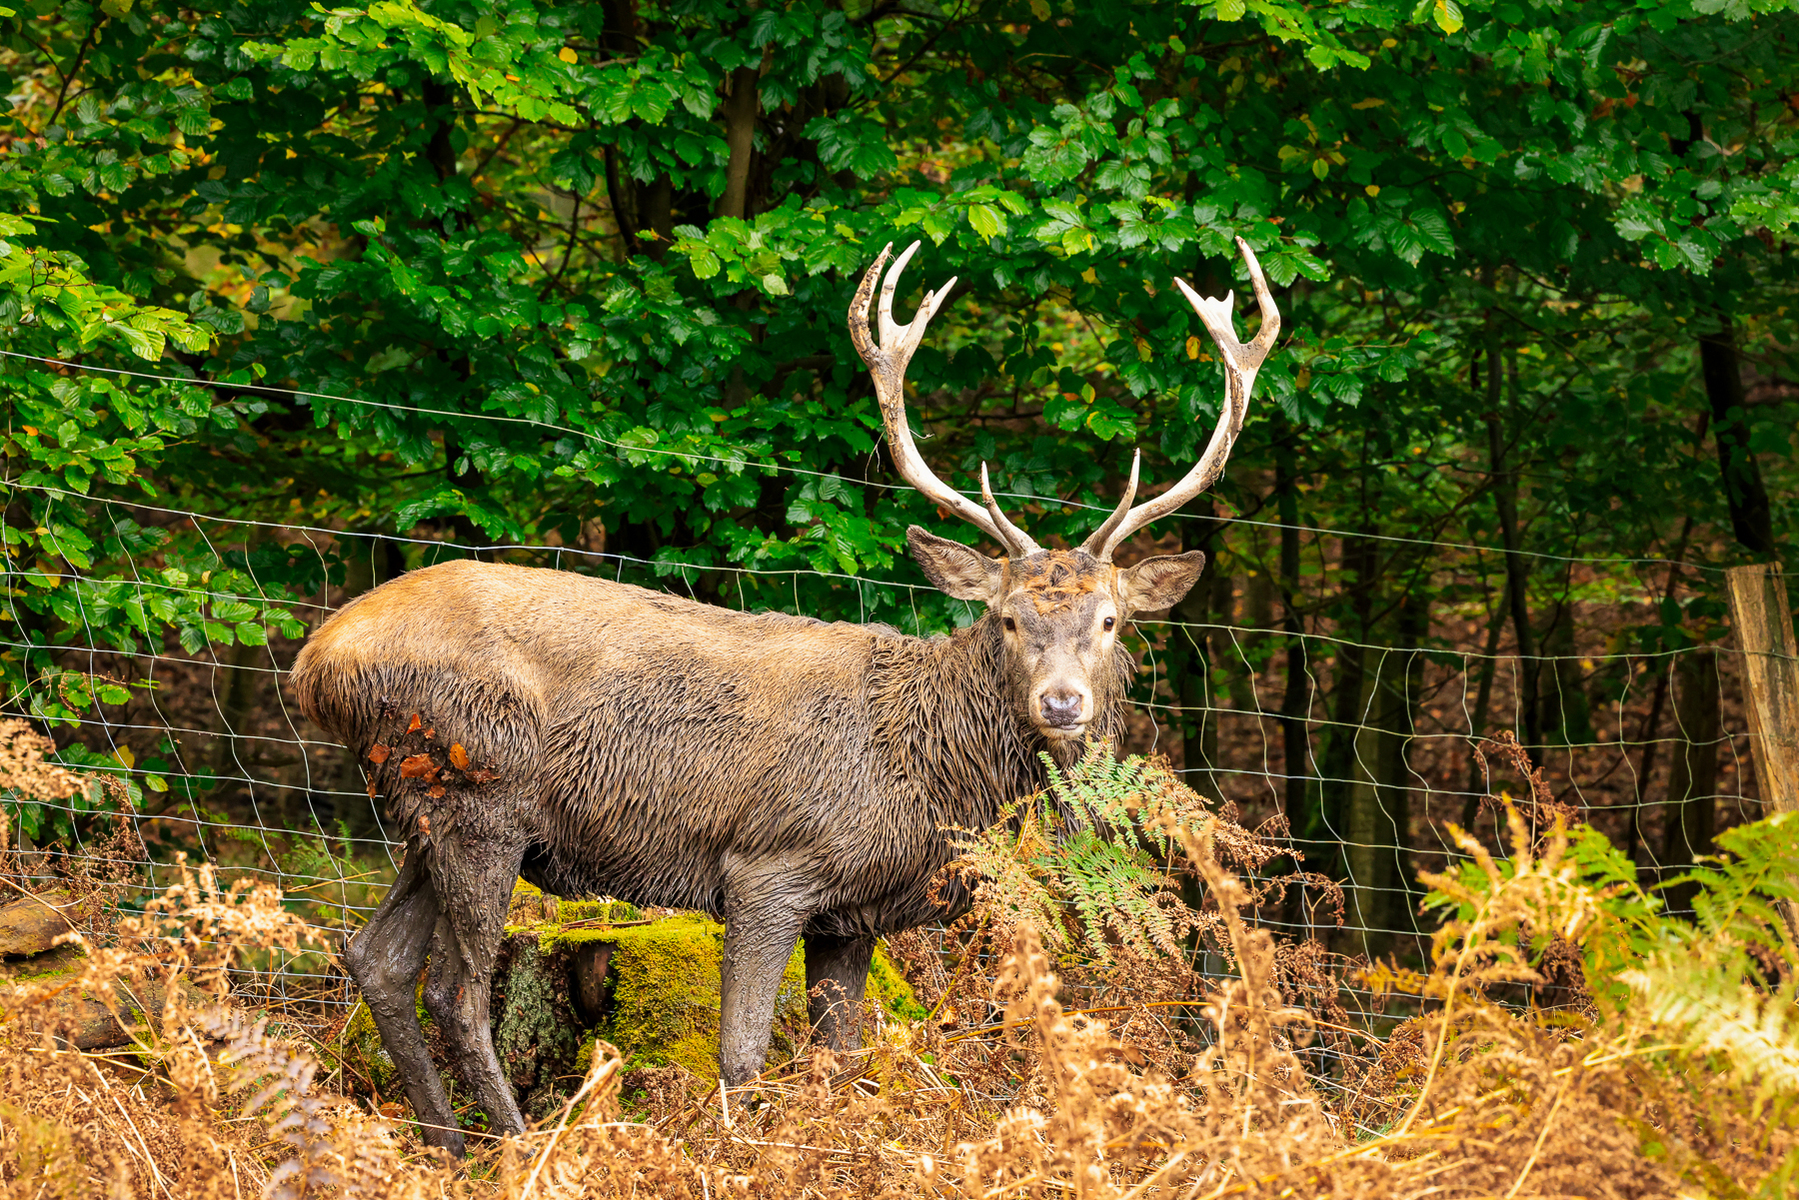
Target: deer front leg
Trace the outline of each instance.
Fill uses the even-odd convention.
[[[408,848],[401,871],[377,911],[347,945],[344,963],[360,988],[389,1056],[393,1059],[426,1143],[462,1156],[465,1142],[453,1119],[448,1097],[419,1025],[415,999],[418,974],[424,963],[438,919],[438,904],[419,843],[414,841]]]
[[[453,834],[434,841],[431,868],[442,911],[432,950],[433,961],[424,996],[426,1007],[443,1032],[446,1048],[497,1132],[517,1134],[525,1131],[525,1121],[494,1051],[489,1013],[493,975],[510,898],[523,856],[523,842]]]
[[[818,1037],[834,1050],[843,1050],[855,1027],[858,1009],[864,995],[875,942],[874,938],[850,938],[808,934],[805,940],[805,956],[809,1017]]]
[[[796,946],[807,915],[774,880],[750,880],[728,894],[721,980],[720,1059],[721,1076],[727,1086],[738,1086],[759,1075],[765,1063],[778,991],[785,968]]]

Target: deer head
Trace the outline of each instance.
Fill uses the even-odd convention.
[[[1005,549],[1005,557],[994,558],[913,525],[908,531],[909,547],[934,585],[952,597],[985,603],[1001,622],[1013,707],[1054,744],[1081,738],[1098,711],[1094,691],[1132,614],[1169,608],[1188,593],[1204,567],[1202,552],[1150,557],[1122,570],[1111,562],[1115,549],[1147,524],[1172,512],[1219,480],[1244,420],[1255,376],[1278,335],[1281,320],[1254,252],[1238,238],[1263,318],[1253,342],[1239,342],[1233,329],[1231,293],[1224,300],[1202,299],[1182,280],[1175,281],[1205,325],[1226,366],[1227,394],[1218,423],[1200,460],[1172,488],[1134,507],[1141,453],[1136,454],[1120,505],[1077,550],[1044,550],[1006,516],[994,500],[983,462],[980,506],[942,482],[923,461],[911,437],[904,404],[904,371],[932,316],[957,281],[926,293],[911,323],[901,326],[893,322],[892,305],[899,277],[920,243],[912,243],[880,287],[878,346],[870,330],[869,307],[892,248],[885,248],[866,274],[851,304],[848,318],[851,337],[873,376],[888,443],[901,476],[939,506],[975,526]]]

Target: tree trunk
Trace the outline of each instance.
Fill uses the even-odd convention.
[[[1679,735],[1670,774],[1660,872],[1664,880],[1691,866],[1699,856],[1713,852],[1721,718],[1717,655],[1713,649],[1700,649],[1681,656],[1675,672],[1675,711]],[[1691,911],[1694,888],[1688,884],[1668,891],[1669,909]]]
[[[1170,687],[1175,708],[1173,728],[1182,748],[1181,760],[1189,785],[1209,796],[1219,795],[1214,772],[1217,740],[1217,725],[1211,693],[1211,677],[1215,651],[1210,626],[1219,620],[1213,609],[1216,589],[1212,584],[1220,577],[1214,558],[1207,563],[1211,574],[1170,610],[1171,628],[1166,650]],[[1182,551],[1205,550],[1210,555],[1215,527],[1211,522],[1185,521],[1180,525]],[[1201,512],[1211,509],[1209,498]]]
[[[1198,751],[1207,771],[1208,796],[1222,801],[1225,797],[1225,769],[1220,757],[1220,745],[1223,705],[1219,704],[1215,681],[1222,672],[1217,668],[1232,668],[1232,633],[1223,628],[1211,631],[1207,644],[1212,672],[1208,679],[1207,692],[1210,707],[1201,734]],[[1210,611],[1215,625],[1229,627],[1234,619],[1235,589],[1232,577],[1216,568],[1212,577]]]
[[[1717,311],[1718,331],[1701,335],[1699,342],[1702,373],[1711,411],[1711,428],[1718,452],[1722,485],[1736,539],[1756,560],[1774,559],[1776,552],[1769,495],[1757,460],[1751,450],[1750,425],[1733,321],[1723,311]]]
[[[718,204],[715,215],[721,217],[746,218],[750,215],[749,190],[753,156],[753,142],[759,109],[760,64],[736,68],[730,76],[729,93],[722,108],[726,128],[725,137],[729,154],[726,173],[726,189]]]
[[[1305,718],[1310,705],[1310,684],[1302,618],[1298,608],[1300,583],[1296,456],[1293,435],[1285,419],[1277,414],[1276,485],[1280,532],[1280,581],[1288,642],[1285,685],[1280,718],[1283,740],[1285,810],[1293,829],[1301,839],[1313,839],[1322,835],[1321,821],[1308,780],[1310,748]]]
[[[1378,938],[1381,823],[1378,798],[1371,770],[1377,748],[1368,717],[1372,696],[1368,668],[1374,581],[1378,568],[1378,550],[1372,537],[1344,538],[1340,561],[1340,591],[1347,591],[1351,615],[1339,628],[1331,686],[1330,725],[1323,735],[1319,775],[1326,836],[1340,841],[1341,874],[1347,883],[1352,944],[1358,952],[1373,955]]]
[[[1505,591],[1509,589],[1509,582],[1502,584],[1500,603],[1492,609],[1479,670],[1476,702],[1470,720],[1470,739],[1476,747],[1484,737],[1490,713],[1492,686],[1496,672],[1499,641],[1506,619]],[[1487,793],[1488,783],[1479,759],[1470,753],[1469,770],[1460,825],[1464,832],[1474,835],[1480,804]]]
[[[1263,662],[1262,653],[1275,626],[1276,577],[1266,569],[1251,572],[1245,579],[1242,625],[1248,631],[1240,634],[1236,645],[1231,652],[1229,686],[1233,710],[1246,713],[1259,713],[1262,709],[1255,683]]]
[[[1425,656],[1421,648],[1429,630],[1429,603],[1422,589],[1409,590],[1399,610],[1396,633],[1399,650],[1385,659],[1376,681],[1378,701],[1376,723],[1381,733],[1375,766],[1380,807],[1386,821],[1381,833],[1393,850],[1383,856],[1382,871],[1377,880],[1385,902],[1380,923],[1385,929],[1417,937],[1415,898],[1417,891],[1411,848],[1412,799],[1416,780],[1411,761],[1417,714],[1423,691]]]
[[[1485,415],[1488,437],[1490,472],[1503,545],[1507,579],[1506,600],[1514,631],[1522,675],[1518,698],[1519,717],[1524,733],[1523,741],[1535,761],[1540,761],[1541,729],[1537,703],[1538,660],[1528,609],[1528,566],[1521,552],[1521,537],[1517,512],[1518,481],[1509,464],[1503,406],[1503,355],[1496,311],[1488,310],[1484,359],[1487,408]],[[1496,285],[1496,272],[1487,267],[1483,280],[1489,288]]]
[[[421,96],[431,122],[431,130],[426,146],[425,157],[442,183],[456,175],[457,159],[453,139],[456,123],[454,106],[455,94],[452,86],[432,77],[426,77],[422,84]]]
[[[1540,650],[1547,658],[1539,672],[1539,718],[1545,737],[1552,737],[1561,746],[1589,744],[1595,740],[1590,709],[1574,640],[1574,615],[1565,597],[1554,609]]]
[[[1654,768],[1658,729],[1668,690],[1669,670],[1662,670],[1658,676],[1649,712],[1635,738],[1642,747],[1637,774],[1637,795],[1630,807],[1626,831],[1624,855],[1634,866],[1641,833],[1642,791],[1649,786]],[[1694,522],[1693,516],[1689,513],[1683,521],[1680,537],[1672,555],[1664,591],[1663,608],[1671,604],[1676,597],[1680,575],[1680,561],[1688,544]],[[1700,441],[1709,416],[1702,416],[1700,422]]]

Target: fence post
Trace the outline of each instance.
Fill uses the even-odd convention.
[[[1777,564],[1763,563],[1732,568],[1726,571],[1731,616],[1741,654],[1753,758],[1763,802],[1772,813],[1799,810],[1799,658],[1784,580]]]

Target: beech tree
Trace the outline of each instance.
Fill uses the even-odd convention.
[[[1799,24],[1785,3],[1711,0],[1156,4],[1070,0],[509,3],[385,2],[328,9],[282,0],[202,5],[34,0],[0,16],[11,110],[0,134],[0,311],[7,594],[0,611],[0,674],[8,704],[66,724],[128,698],[132,681],[101,677],[68,648],[251,647],[304,632],[292,602],[330,583],[355,592],[452,546],[537,561],[526,547],[604,545],[608,571],[724,602],[940,630],[968,614],[934,592],[862,582],[917,579],[901,552],[908,522],[958,533],[877,460],[879,413],[843,329],[854,281],[885,242],[924,239],[906,288],[961,280],[912,365],[918,420],[937,470],[967,488],[980,461],[1042,536],[1083,537],[1142,447],[1150,487],[1190,460],[1218,410],[1220,377],[1173,277],[1214,295],[1238,285],[1230,245],[1245,237],[1282,293],[1288,324],[1215,507],[1149,531],[1215,553],[1217,575],[1175,617],[1205,623],[1257,588],[1267,628],[1298,635],[1325,622],[1354,642],[1431,649],[1434,605],[1486,604],[1490,631],[1529,657],[1555,636],[1568,585],[1531,556],[1774,557],[1793,538],[1792,255]],[[1333,650],[1328,697],[1314,697],[1301,640],[1263,638],[1256,654],[1286,653],[1287,809],[1306,839],[1348,820],[1326,764],[1350,744],[1303,735],[1311,704],[1366,712],[1367,663]],[[1238,671],[1189,629],[1164,647],[1177,708]],[[1702,585],[1647,614],[1644,644],[1715,638],[1717,607]],[[282,524],[384,535],[371,555],[293,545]],[[1533,685],[1521,713],[1529,746],[1568,736],[1579,712],[1547,708]],[[245,522],[225,546],[154,508]],[[1190,764],[1204,760],[1203,731],[1177,713]],[[1376,722],[1397,738],[1414,718],[1401,703]],[[1300,547],[1339,541],[1326,569]],[[120,773],[162,787],[154,762]]]

